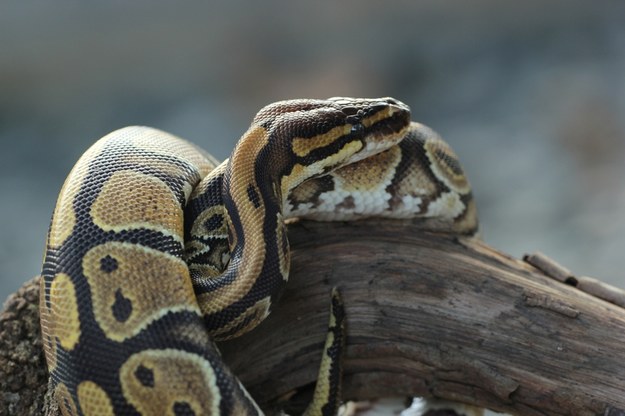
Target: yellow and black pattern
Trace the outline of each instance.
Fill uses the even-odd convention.
[[[133,414],[156,415],[226,414],[237,405],[246,414],[253,414],[258,410],[221,362],[217,351],[206,332],[186,264],[183,260],[184,246],[184,206],[194,188],[216,165],[188,142],[153,129],[134,127],[120,130],[105,137],[88,150],[72,171],[61,192],[50,228],[46,257],[43,268],[41,318],[45,350],[58,403],[64,415],[110,415]]]
[[[341,395],[342,361],[344,350],[346,332],[345,325],[345,315],[343,303],[338,289],[333,287],[328,329],[328,333],[324,347],[317,383],[315,387],[313,399],[308,407],[305,411],[303,416],[333,416],[337,414],[339,408]]]
[[[105,136],[83,155],[68,177],[59,196],[50,227],[42,275],[41,321],[45,352],[57,400],[64,415],[253,415],[261,412],[238,381],[223,364],[212,340],[232,338],[252,329],[266,317],[288,279],[289,259],[283,210],[288,195],[303,182],[396,146],[409,131],[409,108],[391,98],[377,99],[334,98],[326,100],[293,100],[271,104],[260,111],[228,160],[219,165],[200,149],[172,135],[146,127],[128,127]],[[338,372],[332,365],[322,375],[335,384]],[[328,349],[336,350],[339,337],[335,324]],[[324,414],[336,407],[336,402],[325,407]],[[334,351],[329,359],[338,360]]]

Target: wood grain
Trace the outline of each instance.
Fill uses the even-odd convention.
[[[477,240],[456,236],[423,232],[417,226],[396,221],[365,221],[333,224],[298,222],[290,225],[289,236],[292,249],[292,276],[283,297],[269,318],[255,330],[240,338],[220,345],[225,359],[253,396],[264,405],[289,397],[295,389],[310,386],[315,380],[325,334],[331,287],[339,286],[346,307],[348,331],[344,387],[345,400],[393,396],[421,396],[447,398],[520,415],[625,415],[625,310],[549,277],[530,265],[500,252]]]

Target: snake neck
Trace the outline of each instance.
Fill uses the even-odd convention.
[[[208,327],[215,339],[222,340],[238,336],[254,328],[269,314],[269,307],[279,297],[288,278],[289,264],[286,230],[282,216],[282,192],[279,186],[275,186],[281,168],[276,164],[269,164],[266,160],[273,157],[265,129],[252,127],[245,136],[222,170],[206,180],[210,184],[205,186],[204,193],[221,193],[221,204],[210,209],[217,210],[222,217],[220,230],[213,232],[221,237],[212,243],[211,250],[229,254],[229,261],[219,263],[226,269],[219,270],[219,265],[213,268],[213,276],[199,284],[195,283],[197,297]],[[284,150],[274,149],[280,154],[284,154]]]
[[[336,98],[328,100],[298,100],[271,105],[260,111],[250,128],[243,136],[235,148],[224,170],[221,191],[222,200],[221,209],[229,246],[229,262],[224,273],[193,285],[208,328],[216,340],[233,338],[252,329],[268,316],[271,305],[276,303],[288,278],[290,260],[283,214],[284,199],[296,187],[305,181],[387,149],[402,139],[409,125],[409,109],[403,104],[391,99],[368,100]]]

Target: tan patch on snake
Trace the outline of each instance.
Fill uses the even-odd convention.
[[[194,185],[200,181],[201,177],[201,171],[211,171],[207,167],[203,167],[199,171],[197,166],[189,165],[188,162],[170,155],[168,159],[162,158],[156,160],[153,156],[148,158],[145,154],[130,153],[122,156],[121,161],[127,164],[134,165],[136,170],[145,170],[149,169],[159,173],[166,177],[180,179],[184,180],[181,187],[185,197],[185,201],[188,201],[193,191]]]
[[[198,168],[202,177],[206,175],[220,163],[206,152],[187,141],[176,136],[154,128],[138,126],[133,127],[129,127],[110,134],[124,135],[125,139],[136,148],[145,150],[151,153],[158,154],[170,159],[174,155],[184,160],[189,164]]]
[[[124,397],[144,416],[154,416],[182,414],[185,409],[189,415],[191,410],[195,415],[219,415],[219,405],[221,394],[217,385],[216,375],[208,362],[200,356],[184,351],[172,349],[163,350],[145,350],[131,356],[122,366],[120,370],[120,379]]]
[[[453,191],[457,192],[461,194],[467,194],[470,190],[470,186],[468,180],[463,171],[457,156],[448,144],[442,140],[432,139],[425,140],[424,147],[427,155],[431,163],[431,168],[435,175],[440,180]]]
[[[114,416],[114,410],[110,399],[107,393],[102,388],[92,381],[82,381],[77,388],[77,396],[80,407],[83,414],[87,415],[110,416]]]
[[[344,135],[349,134],[352,126],[351,124],[343,124],[345,125],[338,126],[331,129],[327,132],[319,135],[307,138],[294,138],[292,141],[292,148],[294,153],[298,156],[303,157],[317,149],[325,147],[335,142],[340,137]]]
[[[91,208],[91,215],[95,224],[106,231],[121,231],[130,229],[145,228],[162,231],[181,240],[183,235],[183,213],[177,198],[169,187],[161,180],[153,176],[129,170],[123,170],[113,173],[100,192]]]
[[[68,351],[72,351],[78,342],[81,333],[80,320],[77,304],[76,291],[73,283],[68,275],[63,273],[58,273],[54,278],[51,284],[50,291],[50,296],[51,308],[49,317],[51,323],[49,327],[51,330],[51,335],[55,335],[64,349]]]
[[[76,176],[72,177],[72,181],[67,180],[63,186],[58,198],[50,228],[48,241],[48,245],[53,248],[57,248],[61,246],[66,239],[72,234],[76,221],[76,217],[73,208],[73,201],[76,195],[79,191],[83,179]]]
[[[66,385],[61,382],[56,387],[54,391],[54,396],[58,404],[62,414],[65,416],[77,416],[78,414],[77,408],[71,395]]]
[[[401,158],[401,150],[397,145],[388,150],[353,164],[348,165],[337,170],[332,175],[340,181],[342,190],[346,192],[369,192],[385,186],[389,183],[395,173],[395,169]]]
[[[74,199],[79,192],[83,182],[89,171],[89,164],[96,158],[100,157],[100,154],[107,144],[103,139],[95,143],[84,153],[76,164],[72,169],[61,189],[55,208],[51,225],[48,243],[51,248],[58,248],[71,234],[74,228],[76,219],[73,207],[73,203]]]
[[[96,142],[80,159],[69,174],[59,194],[54,211],[49,233],[48,244],[51,248],[59,248],[73,232],[76,222],[76,217],[73,206],[74,199],[79,193],[84,180],[88,173],[89,162],[99,154],[102,150],[104,143]]]
[[[281,195],[288,195],[290,190],[294,189],[296,187],[308,177],[312,175],[307,174],[314,169],[300,164],[294,164],[289,174],[284,176],[281,180],[281,185],[280,189]]]
[[[333,167],[338,166],[344,163],[363,148],[362,141],[356,140],[345,144],[338,152],[332,154],[325,158],[306,166],[299,164],[294,164],[290,173],[281,179],[281,194],[286,196],[293,189],[308,178],[316,176],[324,172],[327,167]]]
[[[169,312],[185,310],[199,313],[187,266],[181,259],[160,251],[130,243],[108,242],[93,248],[86,253],[83,259],[83,271],[91,290],[94,315],[96,320],[108,338],[117,341],[122,341],[135,335],[152,322]]]
[[[465,212],[457,221],[452,224],[452,228],[460,232],[467,233],[471,233],[477,231],[478,227],[477,207],[474,199],[470,199],[467,204]]]

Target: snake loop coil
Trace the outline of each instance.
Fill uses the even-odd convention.
[[[324,220],[353,220],[370,216],[413,218],[425,227],[472,234],[478,226],[470,187],[452,149],[427,127],[410,121],[409,107],[391,98],[369,99],[333,98],[325,100],[293,100],[274,103],[260,110],[228,159],[220,164],[199,148],[170,134],[147,127],[128,127],[109,134],[94,144],[74,166],[59,195],[49,231],[42,274],[41,321],[46,357],[56,398],[64,415],[254,415],[262,412],[223,362],[213,342],[238,336],[256,327],[271,311],[289,277],[289,251],[284,219],[295,216]],[[310,410],[310,415],[336,412],[336,403]],[[332,329],[338,327],[338,296],[335,292]]]

